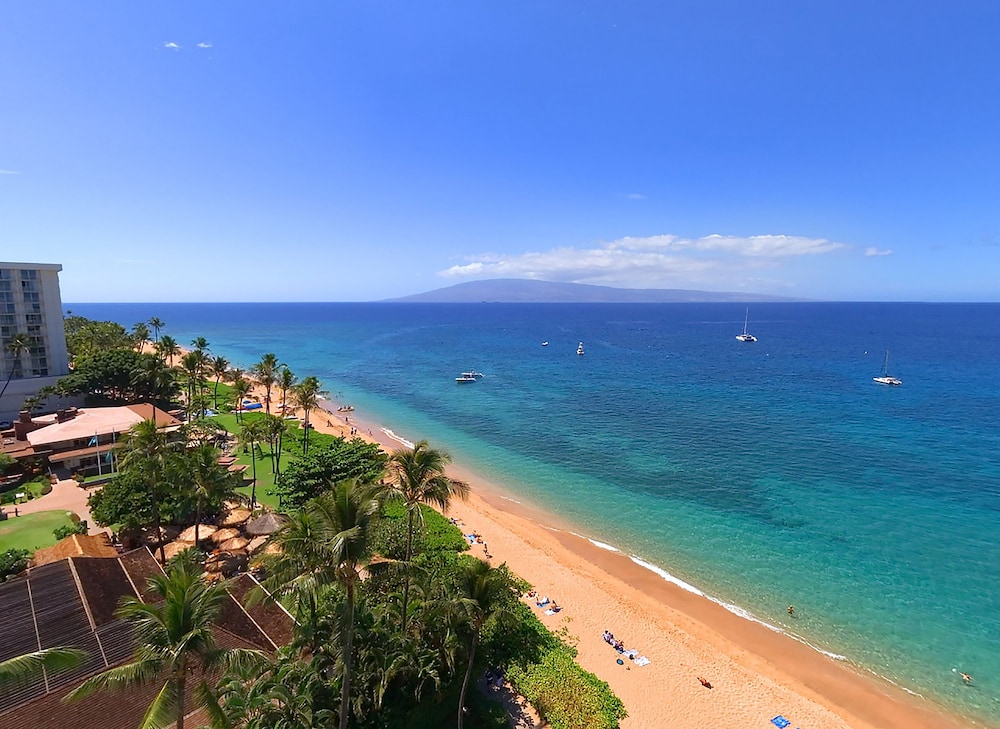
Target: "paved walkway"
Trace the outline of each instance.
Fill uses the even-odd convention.
[[[108,530],[94,524],[86,500],[95,489],[85,489],[71,479],[57,481],[53,486],[53,490],[47,495],[16,505],[19,515],[48,511],[64,510],[76,513],[82,520],[86,520],[89,526],[89,534],[97,534]],[[4,505],[4,510],[10,519],[14,518],[14,505]]]

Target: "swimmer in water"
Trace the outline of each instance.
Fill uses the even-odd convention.
[[[962,672],[959,674],[963,680],[966,685],[970,684],[973,680],[973,678],[968,673]]]
[[[787,611],[789,615],[794,617],[794,607],[793,605],[789,605],[787,609]]]

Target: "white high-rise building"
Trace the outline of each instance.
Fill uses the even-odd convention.
[[[59,378],[69,373],[69,367],[58,275],[63,267],[59,264],[17,263],[0,262],[0,390],[7,383],[7,388],[0,400],[0,421],[13,420],[27,397],[33,396],[42,387],[54,384]],[[15,356],[9,345],[19,333],[28,347]]]

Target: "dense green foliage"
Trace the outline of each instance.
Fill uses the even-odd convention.
[[[4,452],[0,452],[0,475],[4,475],[7,471],[11,469],[16,462],[16,459]]]
[[[350,478],[356,478],[362,481],[378,481],[384,471],[387,457],[377,444],[371,444],[358,439],[349,441],[343,438],[337,438],[324,447],[314,447],[308,454],[294,460],[277,479],[275,489],[284,507],[290,509],[300,508],[308,501],[319,496],[340,481]]]
[[[89,403],[126,403],[149,402],[166,404],[179,393],[179,388],[174,371],[164,366],[160,359],[153,355],[140,353],[130,349],[105,349],[75,359],[74,372],[59,380],[53,390],[62,395],[85,395]]]
[[[539,662],[522,667],[516,663],[508,668],[507,676],[516,688],[549,722],[553,729],[614,729],[627,714],[623,704],[613,693],[607,683],[581,668],[574,660],[575,652],[567,646],[563,645],[547,652]]]
[[[20,549],[8,549],[0,554],[0,582],[4,582],[7,578],[18,574],[27,567],[31,554],[28,550]]]
[[[72,524],[60,526],[53,530],[53,534],[56,540],[61,540],[74,534],[86,534],[88,530],[87,526],[82,521],[73,521]]]
[[[131,349],[134,344],[134,340],[127,330],[119,324],[109,321],[94,321],[81,316],[68,315],[64,320],[67,348],[71,362],[76,362],[96,354],[113,350]]]

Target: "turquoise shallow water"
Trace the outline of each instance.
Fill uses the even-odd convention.
[[[593,538],[617,547],[728,603],[981,722],[1000,725],[1000,375],[1000,305],[851,304],[754,304],[749,329],[760,338],[754,345],[737,342],[745,310],[732,304],[686,305],[77,304],[74,313],[132,323],[156,315],[168,323],[165,331],[184,343],[198,335],[207,337],[213,351],[245,366],[272,350],[297,373],[317,375],[369,420],[383,423],[411,441],[425,437],[520,497],[557,512]],[[892,352],[890,370],[905,383],[894,389],[873,384],[887,348]],[[455,385],[454,376],[472,367],[486,375],[474,385]],[[975,686],[965,687],[952,669],[975,675]],[[784,613],[789,603],[796,604],[796,620]],[[586,356],[574,354],[579,340],[585,342]]]

